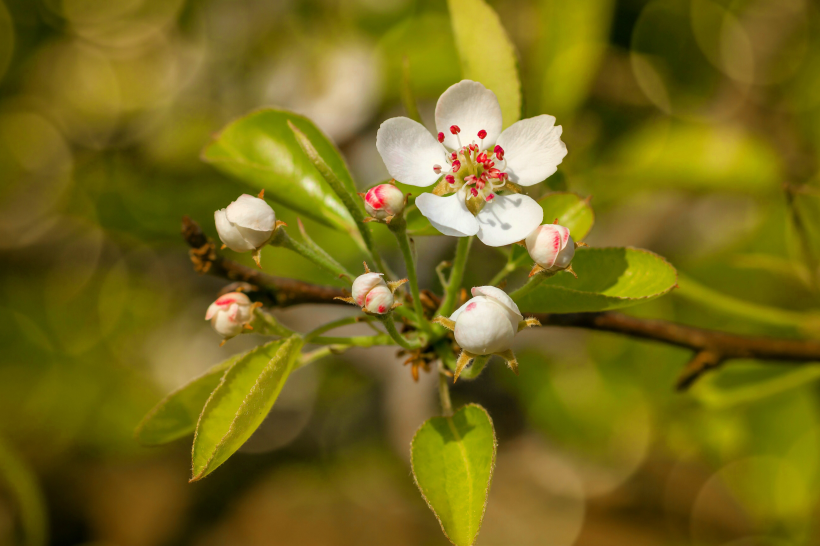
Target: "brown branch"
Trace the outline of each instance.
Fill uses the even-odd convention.
[[[798,363],[820,361],[820,341],[745,336],[688,326],[661,320],[642,319],[615,312],[596,313],[534,314],[543,326],[571,327],[616,333],[636,338],[664,343],[692,350],[696,355],[685,368],[678,381],[678,389],[686,389],[704,373],[731,359],[753,359],[766,361]],[[222,257],[217,253],[213,242],[205,236],[197,223],[185,217],[183,221],[183,236],[191,247],[190,254],[196,270],[202,273],[206,272],[228,279],[254,285],[269,298],[269,305],[284,307],[304,303],[341,304],[335,297],[345,295],[341,289],[317,285],[270,275]]]

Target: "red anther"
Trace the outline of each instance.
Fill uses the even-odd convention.
[[[438,142],[443,143],[445,136],[443,132],[439,132],[437,136]]]
[[[479,163],[483,163],[487,162],[487,156],[485,152],[482,152],[477,155],[476,160]]]
[[[486,139],[487,134],[486,130],[483,130],[483,129],[478,132],[478,137],[483,140],[485,137]]]
[[[490,202],[493,198],[494,200],[495,195],[491,193],[486,198],[486,202]]]
[[[458,156],[457,152],[452,152],[451,154],[451,158],[452,160],[456,160]]]
[[[436,174],[440,174],[442,169],[442,168],[440,165],[436,164],[433,167],[433,169]]]
[[[478,195],[478,191],[477,189],[473,187],[470,191],[472,196],[475,197]]]
[[[461,132],[460,128],[456,125],[452,125],[450,128],[450,130],[451,134],[455,135],[460,133]]]
[[[488,160],[483,163],[483,167],[486,169],[489,169],[491,168],[496,164],[492,161]]]
[[[491,178],[499,178],[500,173],[502,172],[495,168],[491,168],[484,172]]]
[[[477,144],[472,143],[472,144],[469,145],[469,149],[473,151],[478,151],[479,148]]]
[[[477,179],[475,175],[469,175],[464,178],[465,185],[469,185],[475,183]]]
[[[454,184],[455,182],[455,178],[453,175],[449,174],[445,176],[445,180],[450,184]]]
[[[504,151],[502,147],[498,145],[494,146],[494,150],[496,157],[500,160],[502,160],[504,156]]]
[[[461,164],[459,160],[455,160],[452,164],[452,172],[458,172],[461,166]]]
[[[486,183],[484,180],[477,180],[476,184],[476,188],[480,190],[483,189]]]

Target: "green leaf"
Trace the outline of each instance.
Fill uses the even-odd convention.
[[[548,278],[530,290],[526,286],[511,294],[523,312],[571,313],[576,312],[594,312],[626,307],[649,301],[665,294],[677,286],[677,272],[665,259],[649,251],[631,248],[582,248],[577,249],[572,266],[578,278],[565,271]]]
[[[19,544],[26,546],[42,546],[46,544],[48,524],[45,501],[35,474],[28,464],[0,440],[0,492],[4,489],[9,493],[8,497],[13,501],[19,514],[23,537]]]
[[[480,82],[495,93],[501,106],[503,124],[505,128],[519,120],[521,115],[521,86],[518,71],[516,54],[512,44],[495,11],[482,0],[447,0],[454,33],[456,46],[460,58],[463,78]]]
[[[263,109],[249,114],[230,123],[203,149],[202,158],[224,172],[247,183],[254,188],[268,190],[266,197],[329,226],[352,232],[355,228],[353,220],[343,204],[302,150],[288,125],[289,121],[309,138],[319,154],[333,173],[350,192],[356,193],[355,185],[339,152],[331,142],[310,120],[290,112],[271,109]]]
[[[135,430],[135,437],[143,445],[152,446],[165,444],[192,433],[195,431],[198,418],[204,406],[214,389],[218,386],[225,371],[232,365],[248,353],[236,355],[212,367],[208,371],[169,394],[154,407],[143,419]]]
[[[293,336],[284,340],[278,340],[258,347],[241,358],[228,369],[204,406],[197,425],[193,446],[193,482],[201,479],[227,460],[255,431],[268,414],[296,362],[303,342],[299,336]]]
[[[451,542],[458,546],[468,546],[474,543],[482,522],[496,457],[496,440],[492,422],[488,414],[481,406],[470,404],[460,409],[451,417],[435,417],[426,421],[416,433],[411,444],[411,464],[416,483],[426,501],[437,517],[444,533]]]
[[[582,198],[577,194],[569,192],[554,192],[546,195],[537,201],[544,211],[544,222],[553,223],[556,218],[559,224],[569,229],[571,235],[575,241],[582,241],[589,233],[594,223],[594,213],[589,204],[589,198]]]

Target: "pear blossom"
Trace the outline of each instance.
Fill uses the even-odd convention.
[[[210,321],[214,330],[225,338],[223,342],[239,334],[245,329],[250,329],[249,324],[253,316],[253,311],[258,305],[251,302],[247,295],[240,292],[231,292],[220,297],[210,305],[204,318]]]
[[[372,217],[379,220],[383,220],[401,213],[405,205],[405,195],[400,189],[391,184],[380,184],[369,189],[364,197],[365,208]]]
[[[365,307],[366,299],[371,290],[372,290],[378,286],[388,287],[383,279],[383,273],[369,272],[357,277],[352,284],[352,298],[359,307]]]
[[[534,319],[525,320],[515,302],[501,289],[491,286],[473,287],[470,293],[474,296],[452,314],[448,319],[437,317],[434,321],[454,331],[455,342],[462,348],[455,373],[456,380],[464,367],[476,357],[484,355],[497,355],[505,359],[508,365],[517,373],[517,362],[511,348],[515,336],[521,329],[540,324]]]
[[[270,240],[276,226],[276,216],[272,208],[262,198],[244,194],[225,208],[215,212],[215,224],[220,239],[225,246],[236,252],[253,252],[255,260],[259,263],[259,252]]]
[[[534,230],[525,238],[525,244],[530,256],[536,264],[533,274],[538,271],[555,272],[570,268],[575,252],[576,245],[571,236],[568,228],[555,224],[544,224]]]
[[[521,187],[537,184],[553,174],[567,153],[566,146],[561,140],[562,129],[553,116],[542,115],[516,122],[503,131],[501,109],[495,94],[478,82],[464,80],[448,88],[439,98],[435,112],[437,135],[433,136],[420,124],[406,117],[390,118],[381,125],[377,134],[377,148],[391,176],[399,182],[416,186],[429,186],[439,182],[433,193],[422,193],[415,202],[421,213],[443,234],[460,237],[475,235],[487,246],[503,246],[523,239],[543,221],[543,210],[534,199],[519,193]]]

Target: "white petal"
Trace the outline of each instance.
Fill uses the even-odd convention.
[[[515,194],[511,195],[497,196],[484,207],[476,217],[480,226],[478,237],[485,245],[494,247],[503,246],[522,240],[530,234],[543,220],[543,210],[537,202],[526,195]]]
[[[510,348],[517,330],[517,323],[514,327],[509,318],[508,311],[494,299],[483,297],[478,297],[472,299],[459,315],[454,331],[455,340],[462,348],[475,354],[488,354],[502,352]]]
[[[469,80],[464,80],[447,89],[440,97],[437,104],[435,114],[437,131],[444,133],[445,137],[444,144],[450,149],[458,149],[458,139],[450,131],[451,125],[457,125],[461,130],[459,137],[463,146],[473,142],[479,143],[478,131],[483,130],[487,131],[487,135],[483,141],[483,149],[491,148],[501,134],[502,126],[502,115],[500,106],[495,94],[480,83]]]
[[[441,176],[434,171],[434,165],[447,167],[445,151],[434,136],[422,125],[406,117],[397,117],[389,119],[382,123],[377,133],[377,148],[390,175],[396,180],[405,184],[422,187],[431,185]]]
[[[275,223],[275,214],[272,208],[262,199],[247,194],[243,194],[235,201],[230,204],[226,210],[228,220],[237,226],[263,232],[273,230]]]
[[[541,115],[533,118],[524,119],[515,123],[504,131],[498,139],[497,144],[504,149],[504,156],[507,166],[505,170],[509,175],[511,181],[522,186],[529,186],[543,181],[548,177],[556,172],[557,168],[567,153],[566,145],[561,140],[562,126],[554,126],[555,117],[547,115]]]
[[[480,287],[474,287],[470,290],[473,296],[485,296],[494,300],[511,312],[517,317],[516,326],[518,321],[523,320],[523,317],[517,305],[505,291],[493,286],[482,286]]]
[[[215,211],[215,223],[219,238],[227,247],[236,252],[247,252],[256,248],[247,242],[236,226],[229,221],[226,214],[226,209]]]
[[[247,243],[253,247],[253,249],[261,249],[271,238],[273,230],[265,231],[259,231],[247,228],[237,226],[236,228],[243,237]]]
[[[419,210],[431,223],[434,227],[444,235],[460,237],[475,235],[479,230],[478,222],[466,206],[464,189],[457,193],[444,197],[435,195],[431,193],[423,193],[417,197],[415,203]]]

